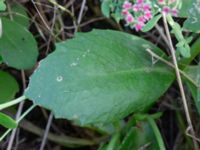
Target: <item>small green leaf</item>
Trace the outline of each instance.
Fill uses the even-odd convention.
[[[161,56],[165,54],[158,48],[149,42],[138,37],[130,35],[125,33],[107,30],[96,30],[89,33],[78,33],[74,39],[56,44],[56,50],[40,63],[39,67],[31,77],[28,88],[25,93],[26,97],[32,100],[37,104],[53,111],[57,118],[66,118],[70,120],[79,120],[81,124],[108,123],[121,119],[133,112],[142,111],[156,101],[167,90],[174,78],[174,73],[165,65],[160,62],[153,64],[151,56],[146,51],[147,47],[151,49]]]
[[[192,96],[193,98],[197,109],[199,114],[200,114],[200,88],[195,87],[194,85],[187,80],[185,78],[185,82],[187,83],[187,87],[188,85],[190,92],[191,90]],[[196,66],[190,66],[185,69],[186,72],[190,77],[192,79],[199,85],[200,85],[200,65]]]
[[[116,132],[112,137],[108,145],[107,146],[106,150],[116,150],[117,149],[120,142],[120,132]]]
[[[157,23],[162,16],[161,14],[159,15],[158,15],[153,18],[149,21],[148,22],[142,29],[143,32],[147,32],[153,28]]]
[[[183,47],[184,45],[184,41],[181,41],[177,43],[176,46],[177,47]]]
[[[115,19],[118,24],[120,20],[124,18],[123,17],[121,13],[121,8],[117,7],[116,8],[115,12],[110,15]]]
[[[190,49],[190,47],[187,40],[184,37],[182,33],[182,29],[180,25],[174,21],[172,17],[170,16],[172,15],[167,15],[167,20],[172,28],[172,34],[173,32],[175,36],[178,41],[178,44],[176,45],[177,47],[177,51],[180,52],[180,53],[183,57],[188,58],[191,56]]]
[[[183,57],[188,58],[191,56],[190,51],[190,46],[189,48],[188,44],[184,43],[184,45],[180,47],[177,47],[177,49],[181,54]],[[179,44],[179,46],[180,46],[180,45]]]
[[[200,1],[198,0],[193,0],[193,5],[191,5],[191,6],[188,10],[188,18],[184,23],[184,28],[193,32],[198,32],[199,34],[200,30]]]
[[[5,126],[3,127],[12,129],[16,128],[18,124],[17,124],[15,120],[12,119],[12,118],[5,114],[0,112],[0,125]]]
[[[5,0],[0,0],[0,11],[5,11],[6,9]]]
[[[181,69],[183,69],[187,67],[194,59],[195,61],[195,57],[199,55],[200,51],[200,38],[199,38],[195,40],[196,41],[192,43],[191,46],[191,57],[189,58],[183,58],[179,61],[179,65]],[[187,38],[186,40],[188,41]]]
[[[121,145],[120,146],[118,150],[136,150],[140,149],[151,150],[158,150],[159,148],[159,147],[155,139],[155,136],[151,127],[148,122],[140,122],[138,125],[138,126],[133,127],[129,130],[127,134],[124,138]]]
[[[11,100],[15,97],[15,94],[19,91],[19,87],[17,82],[16,81],[9,73],[2,71],[0,71],[0,104],[8,101]]]
[[[192,5],[193,1],[194,0],[182,0],[178,3],[181,3],[181,7],[180,5],[181,8],[178,14],[179,17],[187,18],[188,16],[188,11]]]
[[[191,35],[190,37],[188,37],[185,39],[188,44],[190,44],[192,42],[193,38]]]
[[[110,5],[112,4],[112,0],[103,0],[102,4],[101,5],[101,10],[104,16],[106,16],[108,19],[110,16]]]
[[[3,34],[1,38],[0,39],[0,53],[3,59],[3,62],[7,64],[9,66],[19,69],[28,69],[32,68],[35,64],[37,59],[38,53],[37,44],[35,39],[31,33],[26,29],[24,27],[13,21],[11,21],[5,18],[2,18],[3,30]]]

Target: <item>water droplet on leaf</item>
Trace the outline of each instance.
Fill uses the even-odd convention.
[[[61,76],[59,76],[55,79],[59,82],[61,82],[63,79],[63,77]]]

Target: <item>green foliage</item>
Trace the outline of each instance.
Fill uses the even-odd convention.
[[[1,38],[0,39],[0,53],[3,59],[3,62],[7,64],[9,66],[19,69],[29,69],[33,67],[36,62],[38,54],[37,44],[34,37],[33,36],[29,31],[19,24],[13,21],[3,18],[2,21],[3,30],[3,34]]]
[[[190,91],[191,91],[195,104],[199,114],[200,114],[200,88],[195,86],[191,83],[188,81],[186,81],[186,82],[188,86]],[[188,74],[191,78],[192,79],[199,85],[200,85],[200,65],[196,66],[190,66],[185,69]]]
[[[60,43],[56,43],[56,48],[54,52],[49,55],[43,60],[30,78],[30,83],[23,96],[10,102],[19,90],[18,82],[8,73],[0,70],[0,110],[10,107],[23,101],[27,98],[32,100],[35,104],[41,106],[50,110],[54,113],[56,118],[62,118],[71,120],[80,125],[89,125],[102,128],[97,130],[99,133],[112,135],[111,139],[102,145],[98,150],[136,150],[140,149],[151,150],[165,150],[165,146],[159,130],[154,119],[161,117],[161,113],[151,115],[145,114],[149,107],[158,100],[169,87],[174,80],[174,72],[159,60],[154,61],[154,59],[145,49],[150,49],[155,53],[164,58],[168,57],[157,46],[139,37],[120,32],[108,30],[95,30],[89,33],[77,33],[74,38]],[[36,40],[31,33],[27,30],[29,26],[29,18],[26,10],[21,4],[9,5],[8,10],[9,15],[4,18],[0,18],[2,22],[0,42],[0,64],[5,63],[10,67],[17,69],[31,69],[35,64],[37,60],[38,52]],[[176,50],[179,58],[179,52],[184,58],[180,61],[181,69],[186,68],[185,71],[199,86],[200,82],[200,65],[192,67],[188,65],[199,53],[199,45],[198,40],[192,47],[190,53],[190,45],[192,38],[185,38],[183,33],[184,29],[194,32],[200,32],[200,2],[197,0],[177,0],[181,3],[165,4],[171,8],[177,7],[181,9],[178,17],[184,17],[186,20],[183,27],[172,19],[172,9],[167,14],[167,21],[170,25],[173,33],[177,41]],[[124,0],[102,0],[101,10],[104,16],[114,18],[118,23],[123,17],[121,13]],[[155,26],[163,15],[162,11],[163,5],[159,7],[158,0],[147,0],[146,2],[151,4],[151,12],[153,17],[150,21],[145,20],[146,25],[142,28],[142,32],[148,32]],[[17,123],[27,115],[35,106],[35,105],[28,109],[16,122],[4,113],[0,113],[0,125],[12,129],[17,127]],[[200,114],[200,88],[195,86],[185,79],[187,85],[193,96],[198,111]],[[60,21],[57,25],[57,19],[55,19],[52,26],[52,32],[49,43],[52,39],[59,40],[59,34],[53,33],[58,31],[60,27]],[[62,145],[69,146],[67,142],[63,142],[61,137],[56,140],[51,140]],[[5,0],[0,0],[0,11],[6,10]],[[63,11],[68,12],[68,10],[56,3],[50,2]],[[133,113],[135,117],[126,122],[130,118],[122,119]],[[67,141],[77,145],[73,138]],[[132,23],[140,23],[141,21],[133,19]],[[140,12],[133,17],[135,18],[140,17]],[[50,135],[50,139],[56,139],[55,137]],[[134,13],[131,7],[129,13]],[[50,15],[46,18],[49,22]],[[62,14],[59,19],[62,22]],[[7,131],[0,139],[8,133]],[[143,13],[141,17],[146,17]]]
[[[25,27],[26,29],[29,25],[29,18],[26,11],[27,11],[23,6],[17,3],[13,5],[12,8],[13,15],[11,16],[13,16],[13,20],[19,24]]]
[[[186,68],[195,58],[196,57],[199,55],[200,51],[200,38],[198,38],[191,46],[191,57],[189,58],[184,58],[179,61],[180,67],[182,69]]]
[[[159,49],[149,42],[135,36],[133,36],[120,32],[105,30],[96,30],[92,32],[84,34],[80,33],[76,35],[76,38],[57,44],[55,52],[51,54],[44,60],[40,64],[38,68],[31,78],[29,86],[25,94],[28,98],[33,100],[37,104],[49,109],[52,110],[57,118],[66,118],[72,120],[80,120],[81,124],[96,123],[106,123],[121,119],[132,112],[141,111],[156,101],[167,89],[173,80],[174,78],[173,73],[164,65],[160,63],[153,64],[151,56],[145,51],[146,48],[150,48],[160,55],[164,55]]]
[[[145,148],[145,150],[155,150],[159,149],[158,145],[155,139],[155,136],[151,127],[148,122],[141,122],[137,124],[137,126],[132,127],[128,132],[124,138],[118,150],[137,150],[141,148]]]
[[[165,147],[161,137],[159,132],[158,130],[156,132],[155,128],[158,129],[157,125],[156,124],[153,118],[159,119],[158,118],[162,115],[159,113],[151,115],[145,114],[137,114],[133,115],[123,128],[116,129],[116,133],[114,133],[110,141],[101,145],[100,146],[98,150],[109,150],[107,149],[114,150],[137,150],[141,149],[150,150],[156,150],[160,149],[161,150],[165,150]],[[157,138],[159,138],[159,143],[158,142]],[[162,145],[162,146],[159,145],[163,144]],[[159,137],[158,136],[159,133]]]
[[[107,18],[111,17],[114,18],[119,24],[119,22],[123,17],[121,14],[121,10],[122,10],[121,6],[123,2],[124,1],[120,1],[116,2],[112,0],[103,0],[101,6],[101,10],[104,16],[108,17]]]
[[[180,10],[178,14],[179,17],[187,18],[189,16],[188,13],[189,8],[192,6],[192,1],[194,0],[180,0],[181,5],[180,6]]]
[[[149,21],[142,29],[143,32],[148,32],[149,31],[155,26],[162,16],[161,14],[160,14],[156,16]]]
[[[6,9],[5,0],[0,0],[0,11],[5,11]]]
[[[112,4],[112,0],[103,0],[101,7],[101,12],[102,10],[103,15],[109,18],[110,16],[110,8]]]
[[[112,138],[109,143],[106,147],[106,150],[113,150],[118,148],[120,143],[119,144],[120,140],[120,133],[119,132],[115,133],[112,137]]]
[[[189,58],[191,55],[189,43],[191,42],[191,38],[187,39],[185,39],[182,33],[182,29],[180,25],[178,23],[174,22],[174,21],[170,15],[169,16],[168,14],[167,19],[169,23],[172,28],[172,34],[173,32],[175,36],[178,41],[178,43],[176,45],[177,51],[180,52],[181,55],[186,58]]]
[[[0,103],[3,103],[7,101],[12,100],[15,96],[15,94],[19,91],[19,87],[17,82],[16,81],[10,74],[3,71],[0,71]]]
[[[188,18],[185,22],[184,24],[184,28],[189,30],[193,32],[200,32],[200,1],[198,0],[193,0],[193,2],[191,6],[188,10]]]
[[[5,128],[9,128],[13,129],[17,127],[17,123],[14,121],[16,120],[14,120],[10,117],[7,115],[0,112],[0,125],[4,126]]]

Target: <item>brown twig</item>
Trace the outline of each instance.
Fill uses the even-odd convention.
[[[157,59],[161,61],[167,65],[175,69],[175,66],[170,62],[161,57],[155,53],[151,50],[150,49],[146,49],[146,50],[151,56],[156,58]],[[195,87],[200,88],[200,86],[193,80],[183,71],[179,69],[180,74],[183,76],[195,86]]]
[[[182,81],[178,65],[176,57],[175,50],[173,46],[172,40],[171,38],[169,29],[166,16],[167,15],[163,14],[163,18],[164,26],[167,38],[169,42],[170,50],[172,57],[175,69],[175,73],[176,73],[177,80],[179,87],[180,92],[183,104],[186,117],[189,128],[190,128],[191,134],[194,138],[195,136],[196,138],[195,133],[192,123],[190,116],[190,114],[186,98],[184,90]],[[193,142],[195,150],[199,150],[199,147],[197,142],[196,139],[192,138],[193,140]]]

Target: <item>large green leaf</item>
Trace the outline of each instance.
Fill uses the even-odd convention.
[[[14,67],[18,69],[28,69],[32,67],[33,67],[36,62],[38,54],[37,45],[37,44],[32,34],[26,29],[24,27],[13,21],[11,21],[5,18],[3,18],[2,21],[3,30],[3,34],[1,38],[0,39],[0,53],[2,57],[4,62],[8,65],[12,67]]]
[[[191,6],[188,10],[188,18],[184,23],[184,28],[189,30],[193,32],[200,32],[200,1],[198,0],[192,0],[193,2]]]
[[[186,82],[188,86],[190,91],[191,91],[195,104],[199,114],[200,114],[200,88],[195,87],[194,85],[187,80],[184,81]],[[192,79],[199,85],[200,85],[200,65],[196,66],[191,66],[186,68],[185,70],[191,78]]]
[[[159,49],[149,42],[137,37],[125,33],[107,30],[96,30],[89,33],[78,33],[75,38],[66,42],[58,43],[56,46],[56,51],[51,54],[44,60],[40,64],[38,68],[31,77],[29,86],[25,93],[26,97],[33,100],[37,104],[52,110],[57,118],[66,118],[72,120],[79,120],[83,124],[104,122],[103,123],[115,121],[124,117],[133,112],[142,111],[145,107],[149,106],[159,98],[167,89],[174,78],[174,76],[167,67],[159,62],[155,63],[152,62],[152,57],[144,49],[149,48],[161,55],[163,54]]]
[[[5,102],[13,99],[15,95],[19,90],[19,87],[17,82],[16,81],[10,74],[3,71],[0,71],[0,103],[4,103]]]

